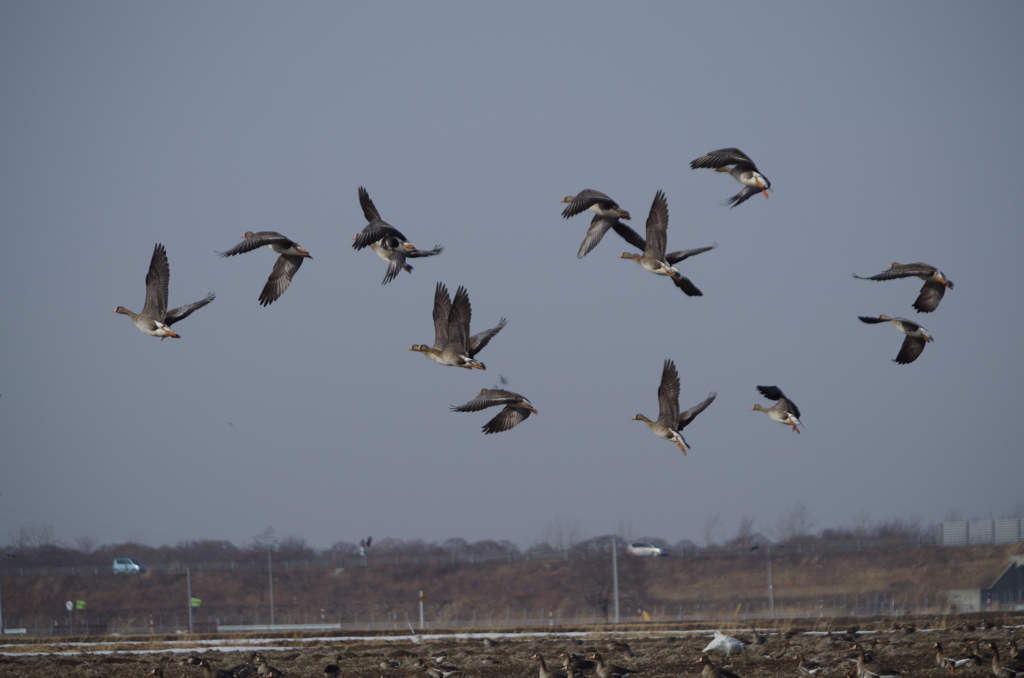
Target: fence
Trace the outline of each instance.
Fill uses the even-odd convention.
[[[450,619],[428,619],[420,629],[415,607],[392,610],[384,614],[349,614],[345,620],[339,615],[284,613],[285,606],[279,606],[280,611],[276,616],[285,623],[270,625],[268,615],[235,615],[220,617],[204,614],[194,619],[194,631],[198,633],[278,633],[296,631],[330,634],[374,631],[408,635],[410,623],[422,632],[457,629],[476,630],[555,627],[567,628],[610,623],[599,608],[547,609],[511,608],[470,611],[468,615],[457,612]],[[943,599],[935,595],[880,593],[828,596],[809,604],[805,601],[783,601],[776,598],[775,615],[778,620],[827,619],[838,617],[942,613]],[[164,615],[126,619],[74,618],[70,627],[68,618],[49,619],[40,615],[6,621],[31,636],[50,636],[180,634],[188,632],[188,615]],[[631,625],[701,622],[713,627],[716,623],[754,619],[763,620],[771,617],[766,600],[718,603],[702,602],[676,606],[658,605],[648,609],[627,609],[620,614],[620,624]]]
[[[1018,519],[1004,519],[1000,520],[968,521],[945,522],[938,526],[937,542],[942,545],[961,546],[1006,543],[1015,543],[1024,541],[1024,520]]]
[[[513,552],[476,554],[455,552],[445,555],[397,555],[381,553],[350,557],[273,561],[274,570],[323,569],[342,571],[347,567],[397,566],[413,566],[439,564],[476,564],[541,560],[570,560],[573,554],[571,550]],[[929,538],[922,538],[912,541],[897,539],[865,538],[845,540],[811,540],[790,542],[785,545],[789,553],[821,553],[932,547],[943,543]],[[266,569],[266,559],[262,556],[255,559],[243,561],[147,564],[147,570],[157,572],[184,572],[188,568],[194,572],[211,571],[262,571]],[[0,575],[113,575],[110,564],[70,566],[7,567],[0,570]],[[760,557],[742,546],[727,547],[717,546],[707,547],[690,546],[668,550],[668,556],[684,558],[709,558],[729,556]],[[971,544],[992,543],[989,541],[975,541],[973,536]],[[978,524],[989,524],[993,521],[979,521]],[[994,521],[997,523],[1022,521]],[[115,576],[133,576],[129,574],[119,574]],[[1009,533],[1001,529],[1000,535]]]

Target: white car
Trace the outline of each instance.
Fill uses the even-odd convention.
[[[135,558],[116,558],[113,562],[112,570],[114,574],[125,573],[138,573],[145,572],[148,568]]]
[[[652,556],[650,557],[668,556],[667,550],[653,543],[647,542],[636,542],[629,545],[628,550],[631,555],[638,556]]]

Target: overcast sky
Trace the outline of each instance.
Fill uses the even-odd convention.
[[[268,527],[320,547],[369,535],[407,539],[508,539],[525,546],[553,521],[578,522],[583,533],[699,540],[716,514],[727,538],[748,515],[762,531],[800,503],[825,527],[892,518],[998,517],[1022,501],[1019,402],[1024,370],[1019,262],[1024,246],[1020,180],[1024,4],[929,2],[893,3],[456,3],[30,2],[0,6],[0,220],[5,236],[0,279],[0,541],[24,526],[52,526],[59,537],[165,544],[187,539],[248,541]],[[641,233],[656,190],[668,195],[668,249],[721,245],[679,265],[705,295],[695,299],[617,255],[632,248],[612,233],[582,261],[576,258],[590,214],[564,220],[559,200],[588,187],[605,191],[629,211]],[[440,367],[407,347],[433,341],[432,302],[436,282],[469,288],[475,333],[508,317],[508,325],[479,356],[487,372]],[[182,339],[156,340],[110,309],[141,310],[148,262],[158,241],[168,249],[171,307],[217,292],[216,301],[175,326]],[[364,185],[383,216],[422,249],[444,244],[445,251],[383,287],[384,261],[349,245],[366,223],[356,195]],[[630,417],[657,414],[656,392],[665,358],[679,365],[683,410],[717,390],[719,399],[686,430],[688,457]],[[217,258],[247,231],[277,230],[312,253],[283,297],[265,309],[256,300],[277,256],[265,249],[228,259]],[[718,205],[741,187],[727,175],[688,168],[691,159],[732,145],[752,156],[775,190],[732,209]],[[484,437],[480,427],[497,412],[450,412],[503,377],[540,410],[514,430]],[[934,314],[912,309],[921,280],[860,281],[896,261],[936,264],[956,284]],[[913,365],[893,364],[903,338],[891,325],[864,325],[856,316],[885,314],[916,319],[937,337]],[[759,385],[777,385],[800,407],[806,427],[800,435],[751,410]]]

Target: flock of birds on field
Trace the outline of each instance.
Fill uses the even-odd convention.
[[[625,252],[618,257],[635,261],[646,271],[668,278],[687,296],[704,296],[700,289],[675,266],[690,257],[714,249],[718,243],[695,249],[667,252],[668,205],[665,193],[658,190],[649,213],[644,237],[623,222],[632,216],[605,193],[587,188],[574,196],[566,196],[561,202],[567,204],[562,214],[566,219],[590,210],[594,215],[577,255],[580,259],[593,250],[610,229],[643,253]],[[409,347],[441,365],[486,370],[476,356],[507,325],[504,317],[494,327],[474,335],[469,334],[472,311],[467,288],[459,286],[452,298],[445,284],[437,282],[433,310],[435,336],[433,345],[417,344]],[[138,315],[120,305],[114,312],[129,315],[139,329],[150,336],[180,338],[172,326],[215,299],[213,292],[199,301],[167,311],[169,266],[165,247],[156,244],[147,275],[145,305]],[[413,272],[408,260],[439,255],[445,249],[439,244],[429,251],[416,248],[400,231],[383,220],[365,188],[358,188],[358,198],[368,224],[353,239],[354,250],[369,248],[388,263],[382,285],[393,281],[401,271]],[[275,231],[246,232],[241,242],[219,255],[226,258],[267,247],[279,255],[258,299],[264,307],[282,297],[309,252],[298,243]],[[655,421],[639,413],[632,419],[645,422],[654,434],[677,445],[685,456],[688,447],[681,431],[717,398],[715,391],[695,407],[679,412],[680,382],[674,361],[665,359],[658,391],[659,414]],[[736,207],[761,192],[767,199],[771,184],[748,156],[737,148],[724,148],[703,155],[690,163],[691,169],[706,168],[729,174],[744,187],[721,204]],[[451,409],[457,412],[473,412],[495,406],[504,408],[482,427],[485,434],[507,431],[538,411],[525,396],[502,388],[484,388],[469,402]],[[876,276],[854,278],[879,281],[915,277],[926,281],[912,307],[922,314],[936,310],[946,290],[954,284],[936,267],[921,262],[908,264],[894,263]],[[894,362],[901,364],[913,363],[934,338],[923,326],[905,317],[858,316],[866,324],[889,323],[906,336]],[[773,421],[790,426],[794,432],[800,434],[800,408],[777,386],[757,386],[757,390],[774,405],[767,408],[757,403],[750,409],[765,412]]]
[[[932,642],[930,656],[897,638],[918,632],[913,625],[896,622],[897,630],[884,640],[877,633],[870,644],[862,635],[873,633],[852,627],[843,633],[806,634],[794,629],[769,635],[755,630],[750,637],[739,638],[716,631],[711,641],[698,653],[675,637],[662,644],[656,637],[643,641],[649,657],[658,651],[653,644],[666,645],[673,661],[700,667],[701,678],[742,678],[743,674],[770,669],[773,675],[788,673],[796,678],[818,678],[837,673],[847,678],[903,678],[907,671],[920,672],[931,666],[938,675],[960,671],[979,676],[990,672],[997,678],[1024,678],[1024,655],[1012,634],[1009,641],[960,637],[964,651],[955,655],[945,653],[942,641]],[[570,647],[587,645],[586,641],[549,638],[543,646],[570,645],[558,654],[561,666],[549,665],[536,641],[499,640],[485,636],[483,653],[470,649],[466,643],[433,652],[418,647],[381,650],[360,653],[349,650],[337,655],[334,663],[323,666],[323,678],[362,675],[378,670],[382,678],[397,674],[430,678],[450,678],[474,673],[524,676],[535,670],[539,678],[627,678],[663,674],[664,658],[644,661],[644,649],[633,650],[625,640],[611,640],[605,652],[616,656],[614,661],[606,661],[600,647]],[[214,668],[210,659],[192,656],[180,661],[190,669],[196,669],[201,678],[277,678],[309,671],[307,660],[302,668],[294,665],[299,653],[280,658],[290,662],[287,672],[271,665],[263,653],[256,651],[245,662],[228,669]],[[149,675],[164,678],[168,660],[150,670]],[[933,631],[917,635],[943,634],[950,643],[957,639],[949,632]],[[992,638],[1001,634],[1002,629],[994,628],[985,631]],[[692,650],[698,657],[695,662],[684,657]],[[885,663],[898,663],[904,669],[888,668]],[[455,654],[459,654],[461,667],[452,664]],[[325,656],[317,652],[311,660]]]

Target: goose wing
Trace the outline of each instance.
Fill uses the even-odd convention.
[[[460,406],[452,406],[451,410],[457,412],[473,412],[482,410],[497,405],[505,405],[517,403],[522,403],[526,399],[521,395],[514,392],[502,389],[481,389],[475,398]]]
[[[587,210],[594,205],[600,203],[606,203],[618,208],[618,204],[605,193],[592,189],[584,189],[571,200],[563,211],[562,216],[565,218],[569,218]]]
[[[672,276],[673,282],[677,288],[681,289],[687,296],[703,296],[703,293],[689,279],[684,276]]]
[[[497,433],[511,429],[530,416],[531,411],[521,406],[509,405],[501,410],[497,415],[485,424],[482,428],[485,434]]]
[[[927,343],[925,339],[908,335],[905,338],[898,354],[894,361],[900,364],[909,364],[916,360],[922,353]]]
[[[761,188],[747,186],[736,194],[721,202],[721,205],[733,207],[740,205],[751,197],[763,191]]]
[[[468,292],[464,286],[459,286],[452,301],[452,309],[449,316],[448,335],[448,346],[461,354],[468,353],[469,337],[469,330],[472,313],[471,304],[468,296]]]
[[[671,265],[673,265],[686,259],[704,252],[707,252],[719,246],[717,242],[710,246],[686,250],[677,251],[666,254],[665,260]]]
[[[782,409],[794,415],[799,419],[801,415],[800,411],[792,401],[787,398],[777,386],[757,386],[757,390],[768,399],[776,401],[781,404]]]
[[[644,252],[645,256],[660,261],[664,260],[667,243],[668,210],[666,196],[660,189],[656,194],[646,224],[646,240]]]
[[[697,405],[681,413],[679,417],[677,430],[681,431],[692,422],[695,417],[702,412],[717,398],[717,392],[711,392],[707,398]]]
[[[433,348],[443,350],[447,345],[449,341],[449,317],[451,313],[451,301],[446,287],[443,283],[438,282],[435,289],[433,312],[433,319],[435,330],[435,340]]]
[[[247,232],[243,239],[233,247],[224,252],[218,253],[221,257],[227,257],[249,252],[264,246],[279,244],[286,249],[291,247],[296,243],[279,233],[270,231],[264,231],[255,233]]]
[[[659,412],[658,423],[668,427],[674,430],[679,421],[679,408],[680,382],[675,364],[672,360],[665,360],[661,381],[658,390]]]
[[[282,254],[278,258],[272,271],[259,297],[260,305],[267,306],[277,300],[286,290],[289,286],[293,277],[302,264],[304,257],[299,256]]]
[[[185,318],[196,310],[208,304],[216,298],[215,293],[211,292],[203,299],[196,302],[173,309],[167,312],[163,322],[169,326]]]
[[[923,286],[918,297],[912,306],[919,312],[927,313],[932,312],[936,309],[943,297],[946,290],[946,286],[938,282],[928,281]]]
[[[704,168],[714,169],[725,166],[745,164],[756,170],[754,163],[746,154],[736,148],[724,148],[707,153],[690,162],[691,169]]]
[[[156,244],[154,250],[146,277],[146,290],[145,303],[140,315],[160,322],[166,315],[169,285],[169,265],[165,249],[162,244]]]
[[[497,333],[501,331],[507,323],[507,319],[503,317],[496,326],[472,336],[469,339],[467,348],[469,357],[473,358],[478,353],[482,350]]]

